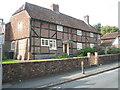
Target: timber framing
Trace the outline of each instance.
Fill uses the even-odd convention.
[[[29,3],[25,3],[25,5],[24,5],[17,10],[13,15],[10,21],[11,28],[12,32],[10,38],[13,38],[9,40],[12,41],[16,41],[16,45],[15,46],[20,48],[20,50],[15,50],[16,59],[18,57],[23,59],[24,57],[30,59],[35,59],[46,58],[44,57],[49,58],[62,55],[63,53],[67,53],[69,55],[73,56],[77,54],[77,50],[81,49],[78,47],[80,47],[84,48],[89,47],[94,44],[95,45],[99,43],[97,42],[101,39],[98,39],[98,35],[100,35],[100,33],[94,29],[94,28],[89,25],[87,25],[84,21],[76,19],[72,17],[61,13],[57,13],[54,11],[41,7]],[[18,30],[18,26],[16,25],[21,22],[23,26],[23,27],[21,31]],[[21,47],[25,45],[27,47],[21,48]],[[24,42],[24,44],[21,43]],[[91,35],[92,32],[92,37]]]

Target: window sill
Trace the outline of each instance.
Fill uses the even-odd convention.
[[[48,49],[51,50],[58,50],[56,49]]]

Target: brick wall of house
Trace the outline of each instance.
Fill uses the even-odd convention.
[[[29,35],[30,31],[29,33],[30,28],[29,30],[30,24],[30,18],[27,12],[25,11],[21,11],[21,12],[12,16],[10,20],[11,24],[11,31],[12,29],[11,35],[11,39],[14,40],[24,38],[29,37]],[[23,28],[21,31],[18,31],[18,22],[22,22],[23,26],[22,24]]]
[[[11,23],[10,22],[6,24],[5,27],[5,35],[6,33],[5,37],[5,41],[8,41],[12,39],[10,39],[11,33]]]

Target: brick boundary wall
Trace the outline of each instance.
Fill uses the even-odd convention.
[[[113,55],[105,56],[98,56],[98,65],[102,64],[106,64],[111,63],[117,61],[117,62],[120,61],[120,54],[111,54]]]
[[[81,67],[80,63],[83,59],[85,63],[85,67],[90,67],[89,64],[89,60],[86,56],[86,58],[80,58],[68,59],[64,60],[50,61],[34,62],[17,63],[9,64],[3,64],[3,83],[5,83],[9,82],[22,80],[27,79],[40,77],[46,75],[52,74],[69,71],[70,70],[80,69]]]
[[[36,78],[47,75],[58,73],[67,72],[67,71],[81,69],[81,61],[84,61],[85,63],[84,67],[90,67],[90,65],[89,58],[87,57],[81,57],[83,58],[79,57],[79,58],[77,57],[75,58],[63,60],[49,61],[33,62],[18,63],[8,64],[3,64],[3,83],[13,82],[27,79]],[[115,61],[119,61],[118,60],[120,56],[120,54],[113,54],[115,55],[103,56],[99,56],[98,64],[105,64],[110,63]]]

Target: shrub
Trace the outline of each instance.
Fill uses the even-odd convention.
[[[58,59],[65,58],[69,58],[69,55],[67,53],[63,53],[63,55],[61,56],[53,57],[53,59]]]
[[[95,51],[98,52],[99,55],[101,55],[105,54],[105,48],[99,45],[95,45],[97,46],[94,46]]]
[[[82,49],[78,51],[78,56],[87,56],[87,53],[90,52],[90,53],[95,54],[93,53],[97,51],[96,50],[92,48],[88,47],[83,49]]]
[[[113,54],[120,53],[120,48],[110,47],[109,46],[107,53],[109,54]]]
[[[8,57],[4,56],[3,55],[2,60],[7,60],[7,58]]]

